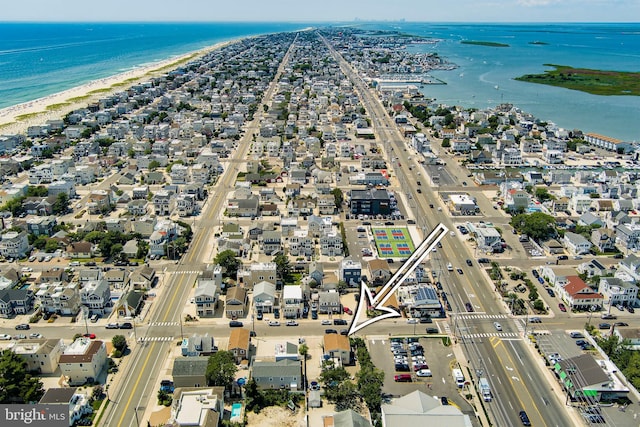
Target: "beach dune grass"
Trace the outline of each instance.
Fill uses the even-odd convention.
[[[575,68],[570,66],[550,64],[543,65],[555,68],[552,70],[548,70],[543,74],[528,74],[515,78],[515,80],[533,83],[543,84],[581,91],[596,95],[603,95],[607,96],[616,95],[623,95],[640,96],[640,72],[629,72],[598,70],[582,68]]]

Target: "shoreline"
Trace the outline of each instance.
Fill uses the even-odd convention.
[[[0,109],[0,134],[25,134],[29,126],[44,124],[47,120],[60,119],[68,113],[77,109],[82,108],[99,99],[117,92],[124,90],[133,85],[175,69],[181,65],[219,49],[238,42],[246,37],[242,37],[231,40],[217,43],[207,47],[146,65],[107,77],[93,80],[81,85],[26,102]]]

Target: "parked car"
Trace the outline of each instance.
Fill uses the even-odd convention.
[[[627,311],[630,313],[634,313],[635,311],[633,307],[629,306],[627,306]]]
[[[580,338],[584,338],[584,335],[582,333],[573,331],[575,332],[573,332],[570,333],[570,337],[575,339]]]
[[[611,325],[608,323],[600,323],[598,326],[599,329],[604,329],[602,330],[609,329],[611,328]]]
[[[483,264],[490,263],[490,260],[487,258],[479,258],[478,261],[480,263],[485,263]]]
[[[558,308],[559,306],[559,308],[562,312],[566,312],[567,311],[566,307],[563,303],[559,303]]]
[[[334,319],[333,322],[334,325],[339,325],[343,326],[348,324],[348,322],[346,320],[342,319]]]
[[[331,321],[329,320],[325,320],[327,319],[321,321],[321,325],[331,325]]]
[[[5,334],[0,334],[0,340],[10,340],[12,339],[11,335]]]
[[[336,334],[338,333],[337,330],[333,329],[326,329],[325,332],[325,334]]]
[[[417,371],[416,374],[419,377],[430,377],[432,376],[432,372],[428,369],[421,369]]]
[[[83,335],[85,337],[90,339],[94,339],[96,338],[96,334],[92,333],[87,333]]]
[[[233,320],[229,322],[229,327],[241,327],[243,326],[243,322]]]
[[[275,321],[269,321],[268,324],[270,326],[280,326],[280,323],[281,322],[273,320]]]
[[[133,328],[133,324],[129,322],[125,322],[121,324],[120,323],[119,329],[131,329]]]
[[[28,330],[30,329],[30,325],[25,323],[22,323],[15,326],[16,331],[17,330]]]
[[[540,317],[534,316],[535,317],[530,317],[529,320],[530,323],[542,323],[542,321]]]
[[[348,307],[343,307],[343,312],[349,315],[352,315],[353,314],[352,310]]]
[[[617,316],[607,313],[603,314],[602,313],[601,318],[604,320],[613,320],[617,319]]]
[[[117,323],[109,323],[104,327],[107,329],[119,329],[120,325]]]
[[[298,322],[294,320],[291,320],[286,322],[286,326],[298,326],[299,324]]]
[[[43,335],[39,333],[31,333],[29,336],[29,338],[34,339],[43,338]]]
[[[439,332],[438,328],[434,328],[433,327],[429,328],[426,328],[426,333],[429,334],[438,334]]]
[[[412,382],[412,379],[410,374],[400,374],[394,376],[394,381],[397,382]]]

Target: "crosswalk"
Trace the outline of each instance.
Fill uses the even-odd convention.
[[[508,318],[508,315],[504,314],[492,314],[472,313],[460,313],[456,315],[460,317],[460,318],[469,319],[504,319]]]
[[[520,334],[513,332],[493,332],[491,333],[482,333],[466,334],[462,335],[462,339],[487,338],[493,337],[504,338],[518,338]]]
[[[175,337],[162,336],[148,337],[147,336],[139,338],[139,341],[144,342],[164,342],[173,341]]]
[[[149,323],[149,326],[178,326],[179,324],[179,322],[173,321],[169,322],[153,322]]]
[[[200,270],[177,270],[169,273],[178,274],[200,274],[204,271]]]

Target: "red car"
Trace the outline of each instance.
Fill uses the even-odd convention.
[[[349,315],[352,315],[353,314],[352,310],[348,307],[343,307],[343,312]]]
[[[567,311],[565,305],[562,303],[561,302],[558,306],[559,308],[562,312],[566,312]]]
[[[97,336],[93,333],[86,333],[88,334],[84,334],[83,336],[91,339],[95,339],[96,337]]]

